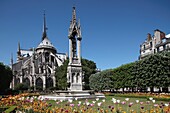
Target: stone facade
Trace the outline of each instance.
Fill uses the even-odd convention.
[[[15,63],[14,64],[12,59],[11,61],[12,65],[13,76],[13,80],[11,84],[11,88],[14,88],[19,83],[24,83],[33,88],[34,88],[34,90],[38,89],[42,89],[44,90],[51,87],[55,87],[56,83],[55,74],[55,69],[63,64],[67,57],[65,53],[58,53],[57,50],[52,44],[47,36],[46,29],[47,29],[46,26],[45,13],[44,16],[44,20],[43,33],[41,42],[38,46],[38,47],[32,49],[26,50],[20,48],[20,44],[18,44],[17,58],[17,62]]]
[[[142,59],[148,56],[148,55],[163,51],[168,50],[166,51],[170,51],[170,34],[166,35],[165,34],[165,33],[157,29],[154,31],[154,35],[152,37],[151,34],[148,33],[147,38],[140,46],[140,54],[139,59]]]
[[[75,7],[73,7],[72,18],[69,29],[69,35],[68,33],[69,43],[69,62],[67,70],[67,81],[69,85],[68,90],[73,91],[82,91],[82,79],[83,73],[82,73],[81,56],[81,43],[82,37],[81,35],[80,20],[77,24],[76,18],[76,14]]]

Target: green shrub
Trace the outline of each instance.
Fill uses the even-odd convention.
[[[24,90],[28,90],[28,88],[29,88],[27,84],[21,83],[20,83],[15,86],[15,90],[19,90],[23,91]]]

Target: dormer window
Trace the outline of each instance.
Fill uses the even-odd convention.
[[[45,43],[48,44],[48,42]]]
[[[145,45],[143,45],[144,51],[146,49]]]
[[[150,42],[150,47],[152,47],[152,42]]]

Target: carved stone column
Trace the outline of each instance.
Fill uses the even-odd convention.
[[[36,90],[36,78],[34,74],[33,76],[33,82],[34,90]]]
[[[77,40],[78,52],[78,63],[81,63],[81,40],[79,39]]]
[[[20,76],[20,83],[23,83],[23,76]]]
[[[44,76],[42,76],[43,84],[43,90],[47,89],[46,88],[46,77]]]
[[[72,61],[73,54],[72,49],[73,49],[72,46],[72,41],[73,40],[69,39],[69,62],[71,65]]]
[[[54,75],[53,78],[53,87],[56,87],[56,79]]]
[[[32,78],[34,77],[30,76],[29,78],[30,82],[30,87],[34,86],[33,85],[32,82]]]

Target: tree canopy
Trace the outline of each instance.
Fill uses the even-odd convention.
[[[55,75],[56,79],[56,89],[63,90],[65,90],[67,87],[67,71],[68,61],[69,63],[68,58],[63,64],[63,65],[57,68],[56,71]]]
[[[106,71],[99,72],[95,74],[92,74],[89,79],[90,87],[92,89],[96,91],[100,91],[105,90],[112,89],[112,83],[111,76],[110,76],[112,72],[111,70],[104,70]]]
[[[9,66],[5,65],[2,63],[0,63],[0,84],[1,82],[0,87],[0,93],[5,93],[6,90],[9,89],[10,83],[12,80],[13,75],[12,77],[12,71]]]
[[[106,87],[102,87],[103,84],[107,84],[112,87],[107,87],[108,91],[109,90],[114,89],[114,90],[122,88],[124,91],[124,88],[126,88],[132,91],[137,90],[135,91],[139,90],[142,91],[142,90],[146,91],[147,88],[150,88],[151,93],[152,92],[154,87],[159,89],[161,88],[166,92],[168,88],[170,85],[170,52],[165,52],[167,51],[155,54],[149,56],[144,59],[130,63],[123,65],[114,69],[105,70],[99,73],[97,73],[91,76],[90,79],[90,88],[94,90],[104,90],[107,88]],[[101,82],[105,82],[107,83],[99,83]],[[107,76],[105,76],[106,74],[107,71]]]
[[[134,66],[133,74],[136,76],[135,79],[136,77],[135,81],[137,85],[137,87],[143,88],[150,87],[152,91],[154,86],[155,87],[159,88],[161,87],[164,88],[168,88],[166,87],[170,86],[170,57],[166,55],[168,55],[168,53],[160,53],[162,54],[157,54],[151,55],[143,60],[138,61]]]

